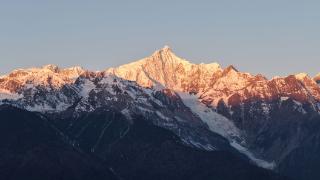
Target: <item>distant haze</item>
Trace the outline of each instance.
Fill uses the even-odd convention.
[[[301,72],[305,72],[313,76],[320,71],[320,1],[314,0],[299,1],[293,0],[271,0],[267,1],[245,0],[204,0],[200,1],[178,0],[163,0],[159,1],[147,0],[129,0],[125,1],[113,0],[104,1],[98,0],[87,1],[83,0],[57,0],[53,1],[45,0],[14,0],[14,1],[0,1],[0,74],[5,74],[16,68],[25,68],[50,64],[55,64],[64,67],[79,65],[90,70],[99,70],[127,63],[148,56],[165,45],[169,45],[177,55],[195,63],[203,63],[218,62],[223,68],[231,64],[241,71],[248,72],[255,74],[260,73],[270,77],[277,75],[282,76]]]

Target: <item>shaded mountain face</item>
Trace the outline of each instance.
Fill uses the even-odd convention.
[[[275,170],[280,173],[289,176],[293,179],[306,179],[311,180],[320,178],[319,169],[319,137],[320,115],[314,111],[313,106],[303,105],[291,99],[287,99],[276,102],[257,102],[246,104],[241,107],[233,108],[234,113],[229,118],[234,120],[239,127],[247,132],[246,138],[250,150],[263,155],[265,159],[275,159],[277,166]],[[261,106],[267,106],[270,112],[266,115]]]
[[[0,130],[1,154],[0,175],[1,179],[69,179],[97,179],[101,180],[124,179],[132,180],[163,179],[207,179],[218,178],[223,180],[240,179],[253,179],[257,177],[268,180],[285,179],[268,170],[257,167],[244,158],[240,158],[228,151],[205,151],[186,146],[181,139],[172,132],[156,126],[142,116],[137,116],[129,119],[120,112],[114,109],[100,109],[95,112],[91,112],[76,118],[63,119],[63,122],[57,118],[51,119],[40,114],[29,112],[2,104],[0,108],[1,122]],[[69,126],[64,126],[67,121]]]
[[[138,116],[129,120],[122,113],[112,109],[99,110],[73,119],[63,119],[64,123],[56,118],[52,119],[36,113],[28,112],[11,106],[1,105],[0,110],[1,121],[0,132],[1,152],[0,179],[53,179],[76,179],[97,179],[101,180],[124,179],[140,180],[147,179],[212,179],[213,177],[221,179],[254,179],[259,176],[263,179],[285,179],[267,170],[254,166],[245,159],[240,158],[226,151],[202,151],[184,145],[180,138],[171,132],[153,125],[150,121]],[[64,126],[66,122],[71,123],[68,129]],[[91,124],[86,126],[80,125],[85,122]]]
[[[72,180],[85,180],[89,179],[98,180],[106,179],[113,180],[119,179],[109,170],[109,168],[102,163],[76,149],[62,139],[65,137],[60,133],[39,115],[9,106],[3,105],[0,108],[0,115],[1,119],[0,124],[0,179],[7,179],[13,180],[17,179],[36,180],[50,179],[53,180],[59,179]]]
[[[107,129],[102,129],[103,136],[100,136],[99,142],[94,144],[94,153],[106,161],[113,165],[113,169],[120,174],[125,179],[205,179],[210,179],[214,178],[223,179],[254,179],[259,176],[262,179],[282,179],[282,178],[266,170],[255,167],[247,161],[237,157],[233,154],[226,151],[205,151],[184,146],[182,141],[175,135],[171,132],[155,126],[143,117],[139,116],[132,118],[128,124],[124,119],[120,122],[115,119],[108,123]],[[86,138],[88,143],[93,142],[86,137],[92,137],[89,132],[95,132],[90,130],[92,127],[88,127],[81,136],[76,137],[81,142],[78,146],[86,146],[89,144],[81,141]],[[90,115],[86,117],[93,121],[101,120],[101,118],[106,120],[104,111],[103,116],[99,117],[94,113],[95,119],[90,118]],[[111,115],[114,117],[124,116],[120,114]],[[84,148],[91,151],[93,148]],[[107,111],[113,113],[115,111]],[[120,133],[116,132],[120,129]]]
[[[296,179],[320,179],[319,170],[320,161],[319,150],[319,123],[320,119],[318,115],[317,117],[310,117],[307,119],[302,119],[307,121],[303,125],[303,133],[308,133],[308,135],[302,140],[300,145],[298,146],[286,156],[279,166],[280,171],[285,174],[289,174]]]

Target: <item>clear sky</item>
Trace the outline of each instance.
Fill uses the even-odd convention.
[[[154,51],[166,45],[170,46],[176,54],[195,63],[207,63],[216,61],[225,67],[231,63],[240,70],[253,73],[261,73],[270,77],[276,75],[285,75],[300,72],[306,72],[313,76],[320,71],[320,0],[192,0],[70,0],[0,0],[0,74],[4,74],[16,68],[21,68],[51,64],[56,64],[62,67],[78,65],[91,70],[99,70],[133,61],[149,55]]]

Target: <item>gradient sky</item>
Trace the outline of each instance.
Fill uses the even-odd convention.
[[[16,68],[21,68],[54,64],[64,67],[79,65],[90,70],[101,70],[106,68],[123,64],[148,56],[154,51],[161,48],[165,45],[169,45],[176,54],[195,63],[219,62],[224,68],[231,63],[240,70],[255,74],[262,73],[269,77],[277,75],[281,76],[301,72],[306,72],[313,76],[320,71],[320,1],[316,0],[204,0],[160,0],[156,1],[152,0],[50,0],[0,0],[0,74],[4,74]]]

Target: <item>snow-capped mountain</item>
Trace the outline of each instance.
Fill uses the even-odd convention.
[[[308,123],[317,125],[320,118],[320,90],[318,77],[312,78],[304,73],[268,79],[262,75],[255,75],[238,71],[233,65],[223,68],[218,63],[204,64],[194,64],[174,54],[170,47],[166,47],[155,52],[150,56],[132,63],[98,72],[93,72],[77,67],[62,69],[54,65],[48,65],[40,68],[22,69],[16,70],[9,74],[0,77],[0,104],[9,104],[30,111],[38,112],[53,119],[61,119],[66,129],[77,127],[76,134],[71,134],[75,139],[68,141],[75,146],[84,146],[94,153],[107,150],[96,148],[105,133],[105,129],[109,127],[108,123],[104,125],[94,145],[82,144],[77,139],[85,131],[93,131],[87,123],[82,124],[81,120],[76,122],[68,119],[86,119],[89,113],[102,112],[112,109],[119,112],[129,120],[140,116],[157,126],[171,131],[181,139],[185,145],[202,150],[211,151],[222,150],[246,157],[259,166],[280,172],[291,173],[292,169],[298,168],[290,160],[296,158],[295,154],[300,148],[311,144],[310,138],[318,135]],[[299,161],[307,163],[312,153],[303,156]],[[301,171],[297,176],[306,176],[307,171]],[[128,131],[124,130],[119,137],[124,136]],[[319,150],[314,146],[314,153]]]
[[[0,105],[0,143],[0,157],[1,161],[0,172],[0,179],[18,180],[23,179],[45,179],[102,180],[164,180],[175,180],[179,179],[190,180],[210,180],[214,177],[223,180],[231,180],[235,179],[244,180],[258,177],[262,180],[283,180],[287,179],[271,171],[254,166],[250,162],[227,151],[204,151],[196,148],[185,146],[178,136],[166,129],[153,125],[150,120],[140,116],[134,116],[129,119],[122,113],[113,107],[106,107],[89,112],[74,118],[52,116],[28,111],[7,105]]]

